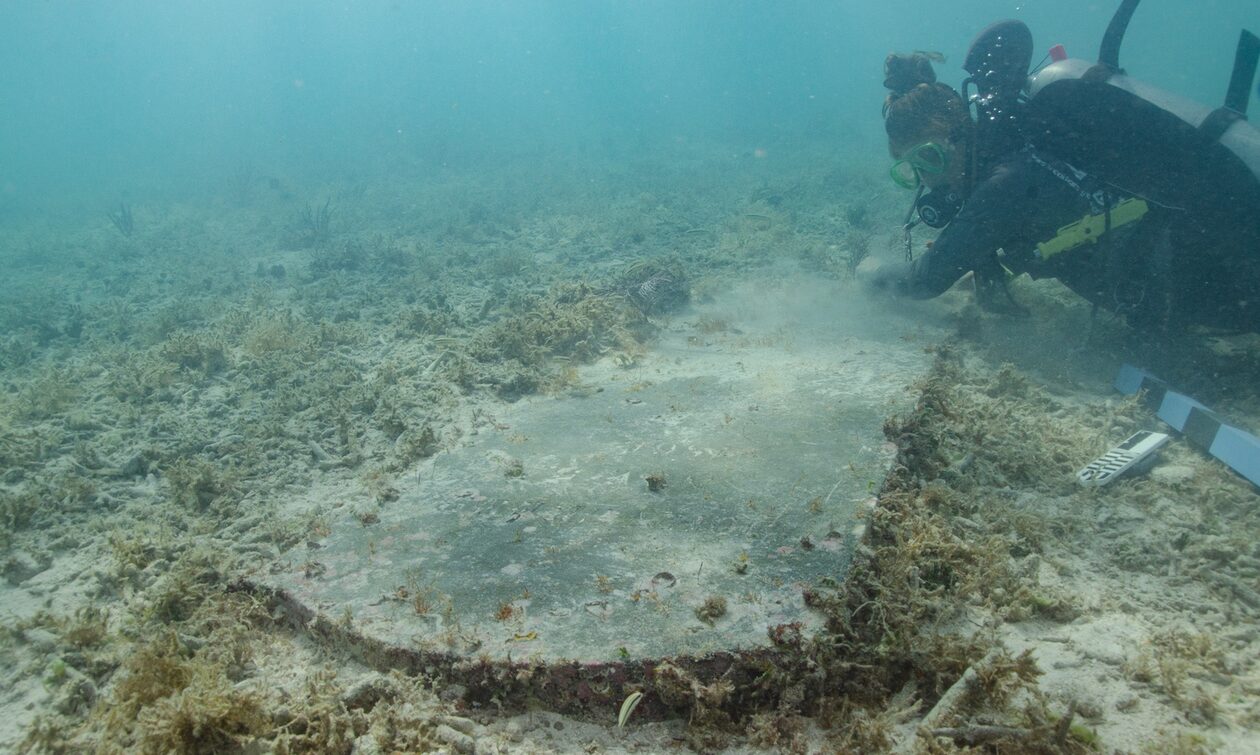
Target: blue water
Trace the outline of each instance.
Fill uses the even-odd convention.
[[[320,175],[440,162],[485,162],[527,154],[636,153],[668,140],[714,140],[735,149],[791,150],[818,142],[880,155],[880,64],[889,51],[932,50],[946,54],[940,77],[957,85],[965,48],[976,31],[999,17],[1019,17],[1032,27],[1039,52],[1058,41],[1076,56],[1093,57],[1114,2],[858,2],[703,0],[566,0],[491,2],[487,0],[206,2],[139,0],[88,2],[14,0],[5,4],[0,32],[0,186],[4,204],[36,207],[72,192],[110,197],[141,182],[170,192],[195,191],[209,176],[246,162]],[[1181,94],[1215,105],[1223,96],[1239,27],[1260,28],[1260,12],[1250,0],[1216,0],[1198,3],[1147,1],[1137,11],[1121,59],[1131,72]]]
[[[636,411],[694,355],[698,375],[747,353],[783,352],[733,364],[768,397],[764,405],[742,396],[707,431],[688,403],[708,398],[698,378],[666,413],[669,426],[755,445],[798,436],[808,447],[714,454],[731,468],[732,520],[793,505],[819,527],[763,549],[777,559],[848,532],[852,511],[835,514],[828,501],[864,501],[881,483],[847,460],[864,485],[850,496],[830,474],[789,469],[790,489],[752,499],[756,465],[822,453],[805,428],[765,435],[781,395],[818,395],[817,424],[851,435],[849,388],[805,378],[835,363],[857,392],[909,379],[850,334],[881,331],[917,357],[940,352],[943,381],[965,373],[957,424],[977,416],[977,429],[906,446],[923,471],[962,475],[958,494],[922,496],[933,520],[912,548],[927,568],[906,573],[907,607],[1001,601],[977,575],[955,577],[961,537],[996,555],[1008,530],[1028,577],[1056,572],[1051,592],[1009,590],[1022,614],[1069,590],[1085,621],[1127,614],[1097,656],[1075,626],[1053,631],[1045,668],[1080,650],[1079,674],[1103,669],[1124,642],[1131,697],[1088,700],[1128,750],[1151,732],[1131,722],[1155,719],[1173,735],[1187,720],[1223,733],[1256,723],[1253,630],[1238,598],[1255,606],[1256,492],[1176,443],[1161,478],[1107,498],[1066,495],[1074,471],[1154,417],[1110,400],[1123,323],[1041,288],[1033,318],[980,318],[975,310],[910,310],[930,326],[904,335],[883,304],[855,293],[861,262],[905,258],[901,226],[911,194],[892,185],[881,116],[883,63],[889,52],[938,51],[940,80],[958,87],[968,44],[989,22],[1016,16],[1033,29],[1038,59],[1053,43],[1091,60],[1118,0],[868,0],[0,0],[0,670],[0,752],[13,751],[29,731],[52,751],[167,751],[202,732],[196,700],[226,691],[264,712],[260,744],[297,730],[271,722],[325,721],[338,695],[303,680],[334,659],[307,646],[290,658],[257,605],[219,624],[223,584],[246,572],[318,580],[327,568],[320,541],[347,524],[375,560],[383,527],[429,500],[413,492],[474,435],[500,438],[513,453],[486,474],[511,486],[547,452],[499,412],[544,396]],[[1130,75],[1212,107],[1223,102],[1240,27],[1260,32],[1257,0],[1145,0],[1120,55]],[[1254,353],[1240,349],[1157,373],[1250,430],[1260,424]],[[536,528],[505,515],[481,532],[484,497],[472,488],[454,495],[464,542],[508,554]],[[399,566],[399,582],[362,603],[433,619],[444,599],[437,575]],[[930,702],[962,655],[916,652],[894,672],[926,682],[915,694]],[[641,576],[597,550],[609,571],[572,588],[606,608],[605,581],[629,592],[673,564],[654,564]],[[497,627],[537,588],[495,564]],[[986,374],[932,345],[937,322],[954,322]],[[398,750],[417,751],[422,731],[374,692]],[[195,681],[121,691],[116,681],[169,664]],[[655,506],[665,474],[644,462],[624,477]],[[758,550],[734,545],[704,572],[743,574]],[[797,328],[825,321],[828,358],[815,365]],[[729,700],[771,701],[776,670]],[[1194,669],[1172,647],[1203,669],[1176,695],[1164,669]],[[966,510],[965,526],[936,547],[941,518]],[[816,679],[866,679],[841,658]],[[700,631],[711,598],[676,613]],[[459,653],[479,649],[449,628],[440,637]],[[658,326],[685,348],[653,351]],[[679,748],[664,729],[642,752]],[[1058,388],[1044,393],[1018,371],[1042,374]],[[590,410],[590,425],[616,421],[613,409]],[[536,632],[502,623],[513,644]],[[565,526],[550,502],[537,521]],[[1201,681],[1229,708],[1219,719]],[[1210,654],[1198,631],[1223,633]],[[1116,694],[1118,667],[1097,676]],[[898,623],[881,630],[898,653]],[[674,492],[692,482],[669,468]],[[1076,574],[1092,581],[1077,599]]]

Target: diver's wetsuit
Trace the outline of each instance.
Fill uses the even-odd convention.
[[[1001,272],[995,252],[1000,249],[1007,255],[1031,256],[1036,243],[1054,236],[1059,228],[1083,216],[1091,208],[1088,200],[1034,159],[1033,152],[1024,149],[991,167],[987,178],[977,185],[957,215],[940,234],[929,251],[916,259],[907,277],[898,282],[897,291],[915,298],[932,298],[944,292],[970,270],[985,276]]]
[[[1137,327],[1164,327],[1196,324],[1235,330],[1260,331],[1260,283],[1256,262],[1260,250],[1237,249],[1237,240],[1200,228],[1187,213],[1151,205],[1142,220],[1107,233],[1098,243],[1079,246],[1042,261],[1036,254],[1036,244],[1055,237],[1059,229],[1100,210],[1098,192],[1105,190],[1110,205],[1126,197],[1027,147],[990,163],[956,217],[940,234],[930,250],[890,277],[896,292],[915,298],[931,298],[944,292],[970,270],[976,273],[978,283],[1002,281],[1007,273],[1027,273],[1034,278],[1055,277],[1086,299],[1106,309],[1123,314]]]

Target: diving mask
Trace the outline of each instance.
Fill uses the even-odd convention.
[[[927,142],[911,148],[903,158],[895,162],[890,169],[890,175],[897,185],[910,190],[916,189],[921,185],[923,174],[943,174],[949,166],[949,154],[945,148],[933,142]]]

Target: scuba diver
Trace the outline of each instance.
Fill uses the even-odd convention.
[[[936,297],[971,272],[978,304],[991,311],[1027,313],[1008,292],[1007,281],[1020,274],[1055,278],[1094,305],[1121,315],[1135,328],[1164,331],[1200,326],[1229,332],[1260,332],[1260,132],[1246,121],[1246,109],[1260,51],[1260,39],[1243,31],[1225,106],[1214,110],[1180,99],[1130,78],[1118,65],[1119,44],[1138,0],[1124,0],[1105,35],[1098,63],[1067,58],[1061,46],[1050,49],[1052,62],[1029,77],[1032,33],[1018,20],[995,23],[976,37],[963,67],[970,75],[960,92],[936,80],[933,54],[890,55],[886,61],[884,119],[896,184],[917,193],[905,223],[906,261],[883,265],[864,278],[870,287],[914,298]],[[914,258],[910,230],[919,222],[942,230],[926,252]]]

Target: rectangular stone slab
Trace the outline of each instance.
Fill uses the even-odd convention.
[[[580,370],[581,388],[570,395],[522,400],[495,413],[495,424],[399,480],[400,497],[376,511],[379,520],[365,525],[354,511],[345,511],[304,562],[265,581],[316,613],[350,619],[357,634],[420,654],[454,653],[496,660],[611,662],[765,649],[771,628],[793,623],[809,629],[821,619],[803,603],[802,591],[822,580],[843,581],[861,525],[860,511],[883,479],[894,452],[881,433],[885,418],[913,405],[913,384],[931,365],[923,343],[932,335],[891,315],[873,324],[828,301],[809,309],[784,289],[780,308],[767,310],[765,289],[746,288],[673,321],[642,366],[627,370],[606,362]]]

